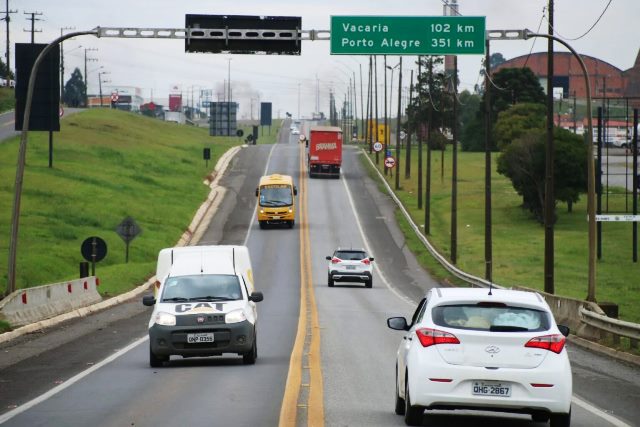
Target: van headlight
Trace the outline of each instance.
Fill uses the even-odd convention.
[[[260,209],[260,214],[264,214],[264,209]]]
[[[293,212],[292,208],[289,208],[289,213],[292,213]]]
[[[155,323],[159,325],[168,326],[175,326],[176,324],[176,316],[172,314],[165,312],[158,312],[155,317]]]
[[[232,323],[237,323],[242,322],[246,320],[246,316],[244,312],[244,310],[240,309],[229,312],[225,316],[225,323],[229,324]]]

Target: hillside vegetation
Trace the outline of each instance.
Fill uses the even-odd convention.
[[[90,236],[99,236],[107,242],[108,254],[96,267],[96,274],[101,280],[100,291],[106,296],[132,289],[154,273],[158,250],[175,244],[208,194],[209,189],[202,180],[211,173],[219,157],[232,146],[242,143],[239,138],[210,137],[207,129],[174,124],[116,110],[92,110],[70,116],[61,121],[61,132],[54,134],[53,168],[48,168],[48,134],[44,132],[30,132],[23,189],[17,264],[17,287],[21,288],[62,281],[78,277],[81,243]],[[5,293],[7,282],[8,250],[19,138],[0,143],[0,294]],[[125,264],[125,244],[114,230],[126,216],[131,216],[143,231],[130,245],[129,263]],[[207,167],[203,158],[203,147],[211,147],[211,158]]]

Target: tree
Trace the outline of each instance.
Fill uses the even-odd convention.
[[[6,78],[7,72],[7,66],[5,62],[0,59],[0,78]],[[11,71],[9,71],[9,74],[11,79],[15,79],[14,73]]]
[[[494,52],[496,53],[491,54],[489,59],[490,69],[493,69],[506,62],[506,60],[502,54],[498,52]]]
[[[544,104],[524,103],[520,103],[512,106],[508,109],[499,113],[497,122],[494,127],[493,134],[494,140],[498,148],[502,150],[513,141],[518,139],[531,129],[544,129],[546,122],[546,107]]]
[[[86,97],[85,94],[85,85],[82,74],[79,69],[80,68],[75,68],[70,78],[65,85],[64,98],[63,100],[66,105],[72,107],[79,107],[84,105]]]
[[[545,173],[546,152],[545,154],[546,132],[544,128],[533,128],[522,132],[520,136],[505,147],[502,153],[498,158],[498,172],[510,178],[515,189],[523,198],[523,208],[528,209],[539,223],[544,223]],[[582,138],[564,129],[554,127],[554,145],[555,149],[554,162],[554,206],[560,201],[568,202],[569,206],[579,200],[579,194],[587,191],[587,160],[588,156],[586,143]]]
[[[535,75],[530,68],[505,68],[497,72],[492,76],[491,99],[491,126],[495,125],[498,118],[498,114],[513,105],[519,103],[530,103],[545,104],[545,97],[543,89]],[[475,118],[469,122],[463,130],[462,150],[467,151],[484,151],[485,147],[484,137],[485,133],[485,114],[484,107],[486,94],[483,93]],[[492,140],[492,151],[497,149],[496,143]]]
[[[442,69],[443,61],[443,57],[425,56],[422,60],[422,72],[417,78],[417,82],[415,86],[415,95],[413,101],[407,108],[409,130],[414,132],[418,130],[422,124],[427,124],[431,130],[438,133],[441,128],[450,127],[452,118],[452,102],[451,97],[447,92],[447,85],[450,79],[445,74]],[[431,122],[428,121],[430,107],[431,109]],[[429,76],[429,69],[431,68],[431,76]]]

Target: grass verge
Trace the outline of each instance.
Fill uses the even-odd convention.
[[[521,208],[521,198],[514,190],[510,181],[495,171],[496,159],[496,154],[492,160],[492,225],[493,281],[504,286],[521,285],[540,290],[544,290],[544,228]],[[632,223],[604,223],[603,228],[602,257],[597,264],[597,282],[596,295],[599,302],[612,302],[618,304],[620,319],[640,323],[640,282],[636,279],[640,273],[640,266],[631,259]],[[485,275],[484,245],[484,153],[458,152],[457,243],[457,267],[481,278]],[[588,262],[588,246],[585,195],[569,213],[565,204],[557,207],[558,220],[554,228],[554,281],[556,294],[583,299],[587,296]],[[449,256],[451,251],[451,148],[448,152],[432,152],[431,188],[429,240],[443,256]],[[401,154],[399,188],[395,192],[416,223],[422,228],[425,224],[425,211],[417,208],[417,147],[411,153],[411,178],[405,179],[405,152]],[[441,280],[449,276],[444,269],[440,271],[413,232],[401,219],[400,225],[410,246],[424,267]],[[611,199],[610,211],[624,211],[623,199]],[[385,177],[391,188],[395,188],[395,175],[390,174]],[[423,188],[426,189],[426,165],[423,170]],[[426,150],[422,156],[426,164]],[[375,163],[375,153],[370,156]],[[382,160],[378,167],[382,171]]]
[[[209,137],[208,129],[179,125],[116,110],[92,110],[70,116],[61,122],[61,132],[54,134],[53,168],[48,168],[48,134],[44,132],[30,132],[23,187],[16,274],[17,289],[68,280],[79,276],[80,246],[83,240],[91,236],[99,236],[106,241],[108,249],[107,257],[96,266],[96,275],[101,278],[100,293],[106,296],[122,293],[142,283],[153,274],[158,251],[164,247],[173,246],[190,222],[194,213],[207,196],[209,189],[202,183],[222,154],[242,141],[234,137]],[[0,258],[0,293],[4,293],[7,285],[8,251],[17,157],[19,142],[17,137],[0,144]],[[125,244],[116,233],[116,227],[126,216],[132,216],[143,231],[130,245],[129,262],[125,264]],[[202,157],[202,148],[211,147],[211,160],[206,164]]]

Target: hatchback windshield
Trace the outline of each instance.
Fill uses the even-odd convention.
[[[167,278],[162,295],[162,301],[190,301],[201,300],[205,301],[220,300],[237,300],[242,298],[242,294],[240,284],[236,275],[191,275],[189,276],[179,276]]]
[[[354,260],[352,261],[359,260],[357,261],[362,260],[366,257],[365,252],[361,251],[336,251],[334,255],[336,257],[342,260]]]
[[[260,192],[260,206],[291,206],[293,202],[291,187],[283,184],[281,185],[270,185],[261,187]]]
[[[544,331],[550,329],[550,321],[548,313],[530,308],[514,307],[501,304],[481,304],[447,305],[433,307],[432,314],[434,323],[440,326],[452,328],[491,331],[499,332]]]

